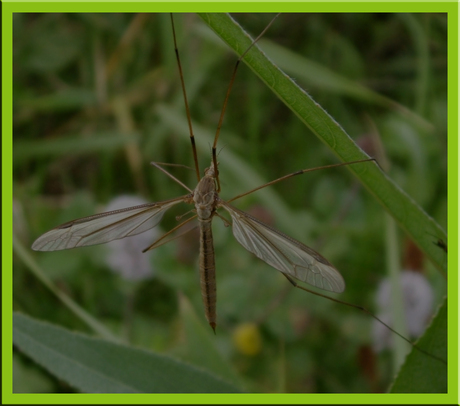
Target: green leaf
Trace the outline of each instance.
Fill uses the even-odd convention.
[[[390,389],[390,393],[447,393],[447,365],[441,361],[428,356],[414,348],[407,358],[393,384]],[[420,338],[416,344],[425,351],[443,360],[447,360],[447,298],[438,311],[424,335]]]
[[[290,78],[268,59],[256,45],[245,56],[244,61],[261,79],[299,118],[308,128],[344,162],[366,159],[368,157],[354,142],[341,126],[316,102]],[[390,214],[438,268],[446,272],[445,253],[433,244],[433,235],[447,241],[446,232],[376,164],[368,163],[346,166],[361,182],[374,197]],[[203,21],[239,55],[249,47],[252,41],[237,23],[228,14],[199,14]]]
[[[35,320],[16,312],[13,316],[13,343],[24,353],[53,374],[83,392],[92,393],[233,393],[239,391],[236,387],[205,371],[166,356],[152,353],[145,350],[108,342],[64,329],[51,324]]]

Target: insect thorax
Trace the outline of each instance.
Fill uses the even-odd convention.
[[[200,181],[195,189],[193,199],[197,213],[199,219],[203,220],[210,219],[214,210],[215,210],[216,204],[217,195],[216,190],[216,185],[214,177],[206,173],[204,177]]]

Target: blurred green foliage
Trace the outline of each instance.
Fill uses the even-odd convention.
[[[63,222],[98,212],[112,198],[121,194],[138,194],[154,202],[185,194],[182,188],[148,164],[152,161],[193,165],[188,135],[171,128],[170,121],[186,119],[173,46],[169,14],[14,14],[14,173],[15,231],[28,246],[43,232]],[[447,16],[443,14],[281,14],[259,44],[276,61],[278,45],[291,54],[282,68],[313,96],[362,147],[373,155],[371,134],[379,136],[389,162],[388,174],[446,229],[447,220]],[[371,351],[370,318],[354,310],[291,288],[283,277],[240,247],[218,218],[214,222],[218,291],[218,332],[214,340],[221,353],[255,391],[268,392],[384,392],[392,379],[389,354],[376,355]],[[128,283],[111,273],[104,260],[104,247],[35,254],[35,258],[60,288],[106,325],[134,344],[199,362],[183,331],[178,291],[187,296],[205,325],[198,282],[196,237],[191,236],[160,247],[152,263],[155,278],[141,283]],[[384,215],[381,208],[358,185],[343,168],[305,174],[272,187],[299,220],[299,230],[289,230],[277,221],[277,213],[268,211],[256,193],[235,203],[239,207],[256,215],[288,234],[303,235],[302,242],[318,250],[339,268],[348,285],[341,299],[373,309],[375,288],[384,274]],[[300,169],[336,163],[334,156],[308,130],[243,64],[238,71],[219,142],[221,156],[231,151],[266,182]],[[196,15],[175,15],[179,48],[195,134],[214,132],[236,58]],[[14,309],[75,329],[86,329],[14,258]],[[239,353],[232,340],[232,332],[244,322],[257,322],[262,336],[261,353],[251,357]],[[233,17],[254,37],[267,25],[272,14],[238,14]],[[242,192],[239,179],[221,167],[222,198],[230,198]],[[423,270],[434,286],[437,301],[445,293],[445,282],[428,262],[423,262]],[[170,171],[192,188],[196,182],[194,172],[171,166]],[[161,225],[163,231],[172,228],[182,210],[167,214]],[[209,163],[211,147],[198,149],[201,170]],[[401,234],[401,256],[407,265],[407,242]],[[373,91],[373,98],[354,91],[359,88]],[[69,391],[56,380],[54,391]],[[29,362],[18,357],[14,360],[24,368]]]

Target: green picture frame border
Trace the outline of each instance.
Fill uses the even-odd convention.
[[[52,1],[48,2],[2,2],[2,43],[3,47],[2,104],[2,189],[3,193],[2,218],[2,270],[2,281],[3,329],[2,352],[3,358],[2,399],[4,403],[41,404],[70,403],[140,403],[172,403],[197,404],[220,403],[280,403],[284,404],[325,403],[331,404],[392,403],[458,403],[458,278],[457,274],[458,266],[458,218],[458,2],[453,2],[300,2],[189,2],[114,2],[73,2]],[[448,14],[448,195],[449,243],[451,247],[449,258],[449,337],[449,385],[447,394],[428,395],[406,394],[262,394],[221,395],[213,394],[192,395],[188,394],[141,394],[137,395],[109,394],[12,394],[12,257],[13,253],[12,232],[12,204],[13,198],[12,175],[12,113],[13,58],[12,35],[13,31],[12,22],[14,13],[33,12],[39,13],[54,12],[172,12],[418,12],[436,12]]]

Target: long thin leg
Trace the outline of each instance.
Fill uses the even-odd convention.
[[[180,76],[181,84],[184,100],[189,129],[190,138],[192,146],[193,156],[195,165],[195,169],[197,177],[198,183],[200,180],[200,173],[194,136],[192,127],[191,116],[187,98],[184,80],[177,44],[175,29],[173,17],[173,13],[170,13],[173,35],[175,50],[176,57]]]
[[[169,231],[159,238],[153,243],[142,251],[144,253],[150,250],[154,249],[171,241],[178,238],[194,229],[189,229],[182,233],[176,236],[175,237],[162,242],[160,245],[159,242],[163,240],[169,235],[175,231],[179,229],[186,224],[197,217],[196,215],[192,217],[183,222]]]
[[[162,164],[159,164],[155,162],[151,162],[151,164],[160,170],[179,184],[191,193],[193,193],[193,191],[187,186],[178,179],[171,174],[160,166]]]
[[[226,202],[229,203],[242,197],[261,189],[279,182],[289,178],[309,172],[315,171],[317,170],[336,167],[348,165],[365,162],[372,161],[376,162],[375,158],[365,159],[361,160],[348,162],[329,165],[324,166],[320,167],[301,170],[284,176],[267,183],[235,197]]]
[[[283,274],[293,286],[300,289],[310,293],[330,300],[339,303],[362,311],[370,316],[382,324],[395,334],[415,348],[419,351],[430,357],[435,359],[447,365],[447,361],[443,359],[427,352],[396,331],[364,307],[346,302],[333,298],[311,290],[304,287],[296,283],[292,278],[287,275],[283,273]]]
[[[169,163],[156,162],[157,165],[164,166],[178,167],[185,168],[191,170],[193,169],[189,167],[189,166],[181,164]]]
[[[237,70],[241,61],[249,51],[265,33],[280,14],[277,14],[265,28],[252,43],[243,53],[236,62],[224,101],[217,128],[213,145],[212,150],[212,154],[213,164],[215,169],[217,185],[217,192],[219,193],[221,189],[220,184],[218,173],[218,166],[216,149],[219,136],[228,102],[229,97],[236,75]]]

